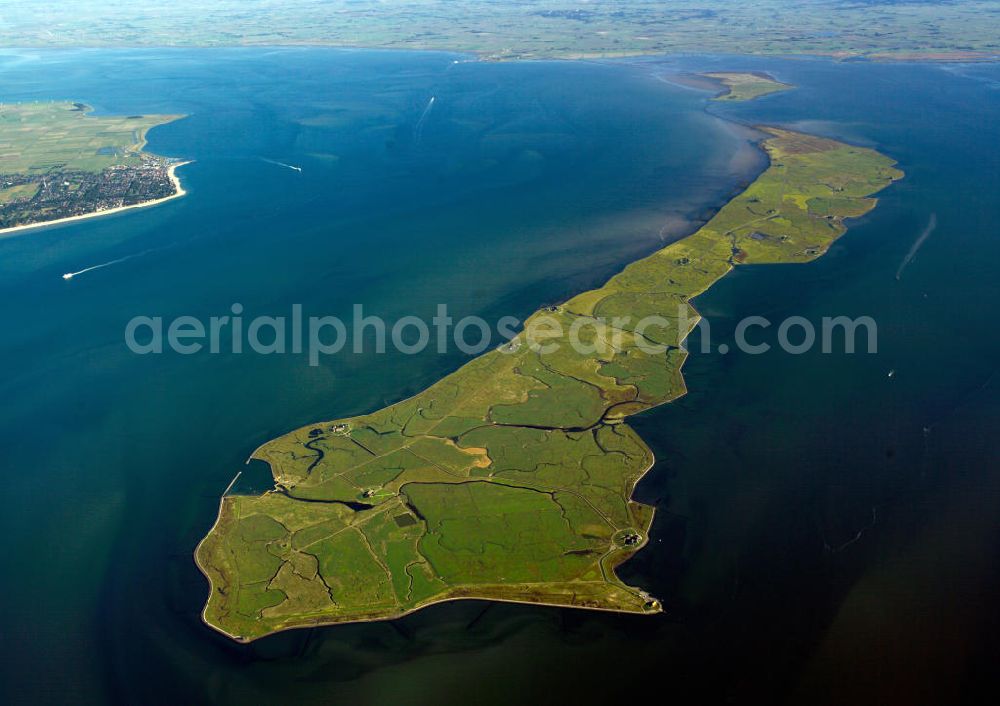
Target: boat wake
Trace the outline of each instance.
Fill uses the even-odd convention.
[[[428,116],[430,113],[436,101],[436,96],[432,96],[421,114],[414,128],[414,142],[419,143],[421,139],[424,125]]]
[[[895,275],[895,279],[899,281],[904,270],[914,258],[918,251],[936,228],[937,223],[936,214],[932,213],[927,225],[918,237],[900,264]]]
[[[302,173],[302,167],[293,165],[270,159],[262,157],[260,157],[261,160],[267,163],[293,170]]]
[[[61,278],[68,281],[85,273],[111,266],[117,264],[146,255],[146,254],[165,249],[163,248],[152,248],[135,254],[126,256],[102,263],[82,269],[78,271],[66,273]]]

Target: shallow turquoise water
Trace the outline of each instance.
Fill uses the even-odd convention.
[[[925,673],[925,694],[976,666],[952,655],[985,653],[997,612],[983,599],[995,585],[997,454],[985,436],[999,421],[994,372],[1000,340],[989,323],[1000,282],[991,249],[997,215],[997,71],[994,67],[864,66],[812,61],[741,61],[804,87],[754,104],[710,108],[744,122],[783,122],[875,146],[899,159],[908,176],[824,258],[812,266],[742,269],[703,297],[699,304],[722,341],[742,315],[872,315],[880,324],[878,355],[695,355],[685,370],[691,395],[636,422],[661,459],[638,493],[659,507],[655,542],[626,568],[629,576],[666,600],[666,616],[642,619],[473,603],[442,605],[397,622],[288,633],[245,647],[228,643],[198,622],[206,587],[190,556],[213,519],[219,494],[258,443],[308,421],[360,412],[412,394],[461,363],[461,355],[339,355],[313,369],[303,355],[132,356],[122,343],[124,324],[135,314],[212,316],[239,301],[249,314],[284,314],[297,302],[309,313],[347,315],[353,303],[391,319],[448,304],[454,315],[518,316],[592,286],[706,215],[760,168],[760,158],[729,125],[703,112],[705,95],[658,80],[670,70],[728,68],[733,60],[710,58],[609,64],[453,64],[460,56],[317,50],[16,52],[0,54],[4,100],[71,98],[114,113],[165,112],[191,115],[151,133],[151,150],[197,160],[180,171],[190,196],[155,209],[0,240],[0,367],[0,467],[5,473],[4,690],[23,699],[56,701],[425,703],[510,702],[540,692],[582,701],[628,698],[628,682],[662,680],[665,694],[815,696],[850,674],[877,674],[896,690]],[[897,282],[893,275],[932,212],[940,224]],[[59,274],[145,251],[151,252],[66,283]],[[911,644],[932,634],[928,649],[893,650],[882,643]],[[303,166],[300,174],[265,160]]]

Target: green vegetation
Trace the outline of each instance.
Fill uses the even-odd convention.
[[[566,0],[524,0],[517,2],[485,2],[478,0],[287,0],[278,4],[255,0],[232,0],[110,3],[97,0],[69,0],[61,4],[57,19],[41,0],[24,0],[5,6],[0,41],[7,46],[117,46],[320,45],[466,51],[493,59],[601,57],[669,53],[790,54],[910,58],[972,58],[1000,53],[997,31],[1000,5],[996,0],[868,0],[851,4],[828,0],[725,0],[709,3],[699,0],[593,0],[583,3]]]
[[[40,184],[33,182],[28,183],[19,184],[0,189],[0,204],[4,204],[21,200],[30,200],[39,190]]]
[[[39,102],[35,103],[7,103],[0,105],[0,174],[45,174],[55,171],[78,171],[99,173],[113,166],[137,166],[141,164],[147,131],[152,127],[170,122],[182,116],[91,116],[89,107],[79,103],[59,102]]]
[[[170,171],[171,161],[143,151],[148,129],[177,119],[181,116],[91,116],[89,107],[79,103],[62,102],[0,103],[0,229],[37,224],[140,204],[175,195],[179,190]]]
[[[623,419],[685,393],[681,367],[687,354],[679,345],[698,319],[691,300],[740,263],[806,262],[820,256],[845,230],[842,220],[873,208],[871,195],[902,176],[890,159],[874,151],[788,131],[764,127],[771,166],[696,233],[628,266],[601,288],[578,295],[561,306],[534,313],[515,340],[472,361],[418,395],[367,415],[304,427],[261,446],[253,456],[270,464],[277,487],[261,496],[225,496],[216,523],[196,550],[196,561],[211,583],[204,620],[237,640],[249,640],[286,628],[395,617],[438,601],[460,598],[507,600],[639,613],[659,611],[656,600],[619,580],[614,569],[643,546],[653,519],[653,508],[631,501],[632,489],[654,461],[649,449]],[[656,326],[639,327],[640,318],[660,316]],[[581,345],[568,345],[574,334]]]
[[[767,95],[792,89],[791,85],[779,82],[767,75],[759,72],[711,72],[702,75],[721,82],[725,87],[725,91],[716,96],[714,100],[727,101],[749,101]]]

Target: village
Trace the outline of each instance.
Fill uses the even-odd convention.
[[[79,170],[51,170],[43,174],[0,174],[0,229],[51,221],[140,204],[174,195],[176,188],[170,176],[171,161],[144,153],[138,165],[125,164],[111,166],[99,172]]]

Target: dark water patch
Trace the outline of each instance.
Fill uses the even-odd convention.
[[[409,514],[402,515],[398,515],[393,518],[397,526],[402,528],[412,526],[417,524],[417,519],[413,515]]]
[[[375,505],[354,501],[337,500],[305,497],[295,494],[294,491],[283,490],[279,490],[278,493],[286,496],[300,502],[316,504],[331,504],[344,506],[356,512],[360,512],[372,509]]]
[[[274,488],[274,481],[270,465],[260,459],[250,459],[241,472],[228,494],[245,495],[258,495]]]

